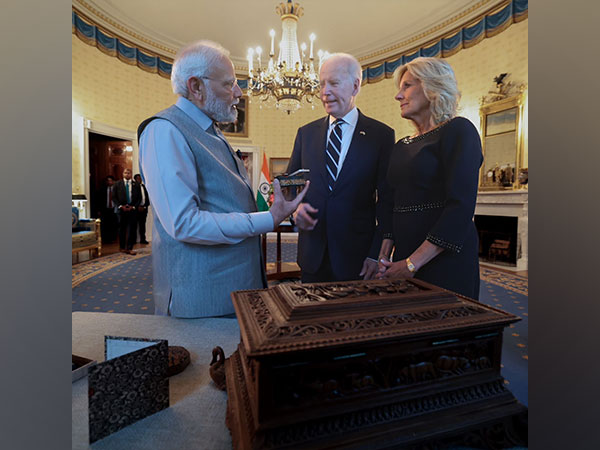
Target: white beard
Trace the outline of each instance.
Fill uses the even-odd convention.
[[[238,113],[236,108],[234,108],[217,98],[210,89],[207,92],[207,98],[204,105],[204,109],[208,116],[212,118],[214,121],[227,123],[234,122],[237,118]]]

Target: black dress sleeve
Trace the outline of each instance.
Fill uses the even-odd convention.
[[[397,144],[391,148],[390,155],[389,155],[387,167],[385,171],[386,175],[386,184],[384,188],[381,192],[378,192],[377,218],[378,222],[378,231],[381,233],[382,239],[393,239],[393,223],[394,193],[394,188],[389,185],[388,178],[388,173],[390,170],[390,166],[394,151],[396,151]]]
[[[446,125],[443,135],[440,140],[440,155],[444,176],[445,204],[443,212],[427,235],[427,240],[447,250],[460,252],[474,214],[478,189],[479,169],[483,160],[480,136],[473,124],[465,118],[458,117]]]
[[[372,259],[377,259],[381,246],[382,239],[392,239],[392,218],[394,202],[393,190],[387,182],[387,175],[389,168],[391,155],[394,147],[395,133],[393,129],[388,128],[382,139],[382,146],[378,163],[377,184],[377,201],[376,208],[377,226],[370,250],[369,255]]]

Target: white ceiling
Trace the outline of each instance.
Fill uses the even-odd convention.
[[[160,54],[173,57],[177,49],[186,43],[200,39],[210,39],[218,42],[230,51],[233,60],[239,68],[244,67],[247,48],[261,46],[266,53],[270,45],[269,29],[276,29],[276,43],[281,36],[281,21],[275,10],[279,0],[72,0],[74,6],[100,25],[121,37]],[[365,65],[413,48],[465,24],[468,20],[505,2],[501,0],[297,0],[305,11],[298,24],[298,41],[309,44],[308,35],[316,33],[315,50],[322,49],[331,52],[343,51],[354,55]]]

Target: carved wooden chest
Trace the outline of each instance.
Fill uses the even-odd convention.
[[[417,280],[376,280],[333,283],[282,284],[269,289],[233,292],[232,297],[241,331],[241,341],[237,350],[224,362],[228,395],[227,422],[236,449],[307,448],[400,448],[461,441],[480,446],[510,446],[525,443],[526,431],[526,410],[508,390],[500,373],[503,328],[520,318]]]

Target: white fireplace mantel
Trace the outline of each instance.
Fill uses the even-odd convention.
[[[525,189],[517,190],[478,192],[475,215],[490,216],[500,216],[517,217],[517,262],[516,271],[528,270],[528,191]]]

